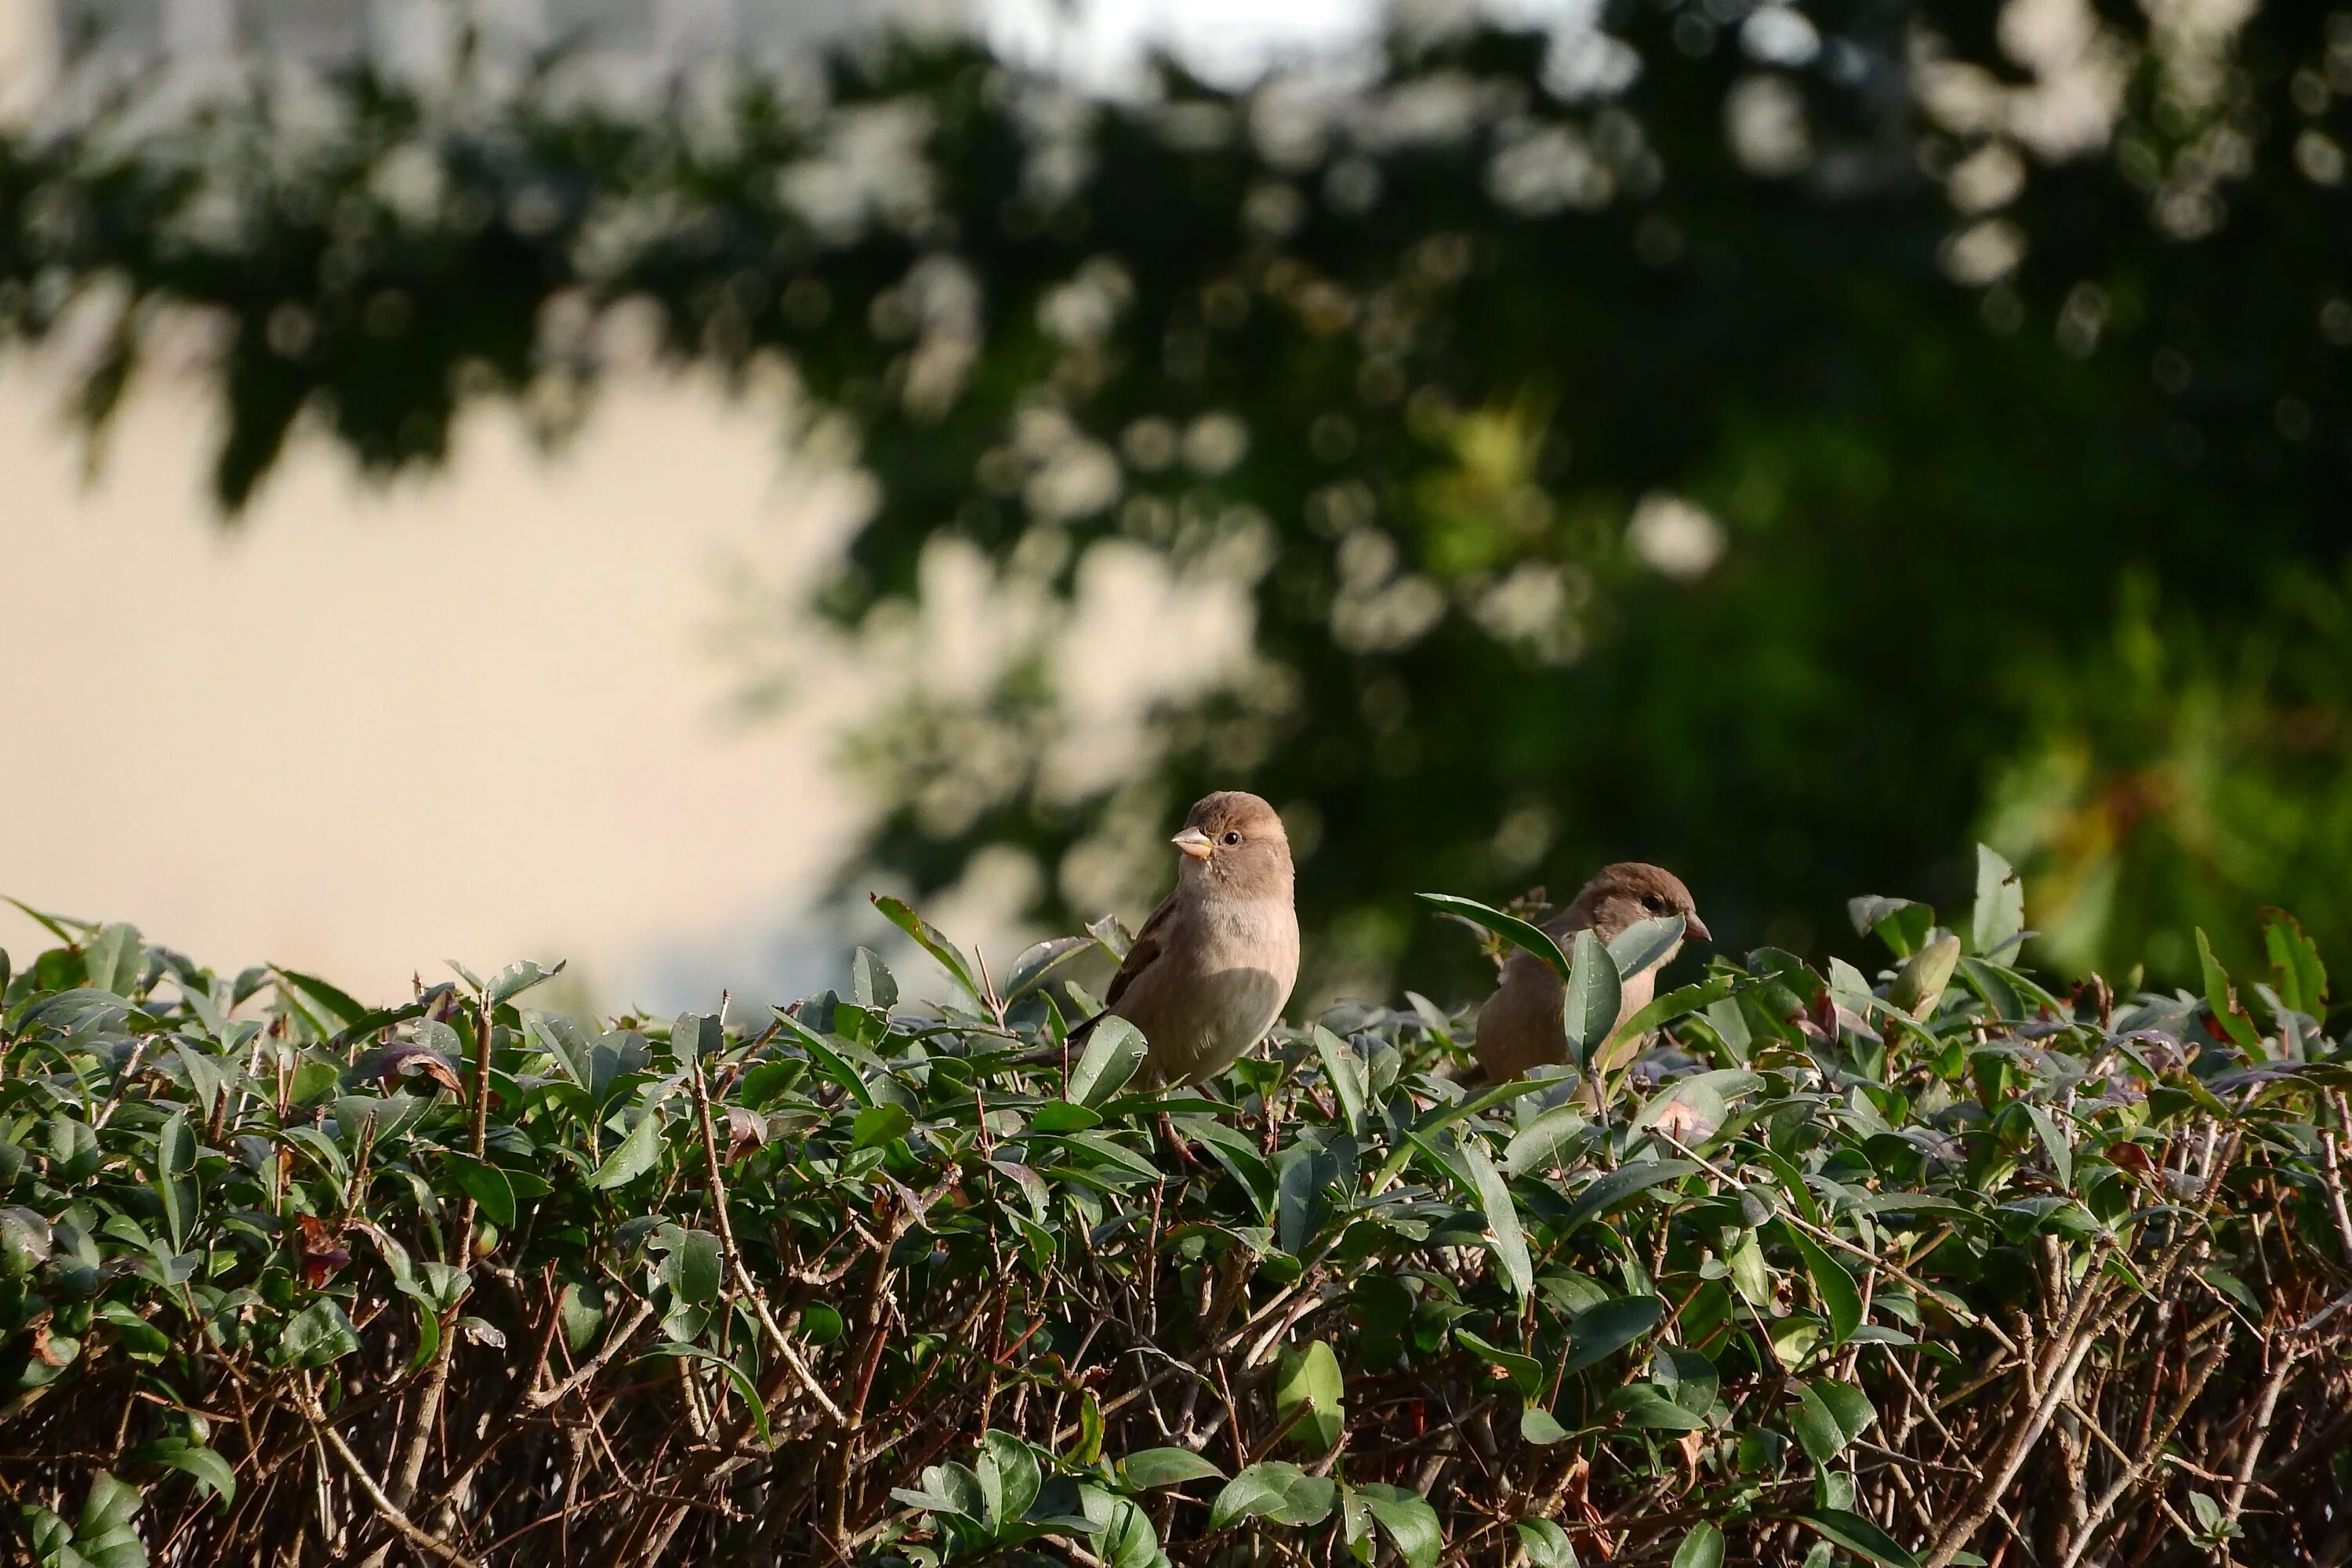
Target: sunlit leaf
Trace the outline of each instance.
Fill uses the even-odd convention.
[[[1978,956],[1993,957],[2023,929],[2023,891],[2021,879],[2008,861],[1990,847],[1979,845],[1971,950]]]
[[[1918,1568],[1917,1559],[1872,1521],[1850,1511],[1822,1509],[1794,1515],[1799,1521],[1831,1542],[1886,1568]]]
[[[604,1190],[622,1185],[654,1169],[660,1153],[661,1114],[656,1108],[647,1108],[611,1155],[605,1158],[589,1177],[586,1184],[593,1190]]]
[[[1726,1553],[1725,1540],[1720,1531],[1712,1524],[1701,1521],[1686,1532],[1671,1560],[1671,1568],[1721,1568]]]

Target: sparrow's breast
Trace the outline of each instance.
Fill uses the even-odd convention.
[[[1163,1081],[1196,1081],[1223,1070],[1263,1037],[1280,1015],[1294,987],[1298,962],[1298,940],[1295,915],[1286,902],[1232,900],[1207,909],[1192,965],[1160,1036],[1153,1037],[1153,1054]]]

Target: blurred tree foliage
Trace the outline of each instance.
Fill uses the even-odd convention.
[[[1364,71],[1296,71],[1233,94],[1165,69],[1149,102],[1091,102],[961,46],[883,46],[834,63],[821,91],[768,86],[632,116],[527,89],[491,113],[362,76],[298,122],[268,99],[171,135],[89,133],[0,146],[0,323],[37,337],[79,311],[110,337],[85,394],[98,428],[169,306],[214,322],[228,423],[216,482],[229,509],[245,501],[307,412],[373,469],[435,462],[469,397],[520,397],[560,425],[596,379],[606,306],[648,303],[665,353],[745,373],[779,359],[855,437],[877,500],[816,605],[848,627],[892,624],[951,581],[1048,610],[1079,596],[1090,564],[1150,554],[1177,585],[1246,606],[1255,651],[1202,674],[1189,638],[1148,655],[1172,676],[1139,763],[1090,749],[1067,673],[1123,657],[1118,625],[1056,618],[876,721],[857,754],[893,803],[873,855],[922,888],[952,882],[984,846],[1027,857],[1048,920],[1149,898],[1165,866],[1129,852],[1205,786],[1247,784],[1290,812],[1307,854],[1298,886],[1326,982],[1472,974],[1472,944],[1413,911],[1409,889],[1565,890],[1601,859],[1635,854],[1681,868],[1727,940],[1807,945],[1854,887],[1949,897],[1978,826],[2032,871],[2047,962],[2075,967],[2128,952],[2190,974],[2189,926],[2242,931],[2252,904],[2291,903],[2331,948],[2352,939],[2352,565],[2345,532],[2352,428],[2352,207],[2345,191],[2352,12],[2320,5],[1937,0],[1611,4],[1601,32],[1404,21]]]

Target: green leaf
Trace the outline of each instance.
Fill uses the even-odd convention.
[[[984,1510],[983,1520],[998,1536],[1024,1517],[1041,1488],[1041,1472],[1036,1456],[1027,1444],[1013,1435],[992,1429],[984,1434],[976,1470]]]
[[[660,1153],[661,1113],[658,1107],[649,1106],[612,1154],[606,1158],[586,1180],[590,1190],[606,1190],[622,1185],[654,1169]]]
[[[1833,1344],[1846,1343],[1863,1320],[1864,1309],[1860,1294],[1850,1273],[1823,1248],[1793,1224],[1783,1224],[1783,1230],[1804,1262],[1817,1297],[1829,1319]]]
[[[1695,1526],[1686,1533],[1672,1559],[1671,1568],[1721,1568],[1725,1556],[1725,1540],[1719,1529],[1713,1524],[1702,1521]]]
[[[861,945],[856,948],[852,962],[852,997],[858,1006],[886,1010],[897,1005],[899,995],[898,984],[881,957],[871,950]]]
[[[1946,932],[1937,935],[1905,963],[1889,987],[1888,1003],[1915,1017],[1924,1019],[1933,1014],[1949,983],[1962,951],[1958,936]]]
[[[1093,1026],[1079,1060],[1071,1068],[1066,1098],[1074,1103],[1097,1107],[1112,1097],[1136,1074],[1149,1048],[1143,1034],[1129,1021],[1115,1016],[1104,1016]]]
[[[1544,1111],[1507,1143],[1501,1168],[1507,1176],[1517,1177],[1549,1163],[1561,1147],[1582,1132],[1591,1122],[1586,1109],[1578,1105],[1559,1105]]]
[[[1363,1059],[1347,1041],[1318,1024],[1313,1029],[1313,1040],[1326,1077],[1338,1100],[1349,1132],[1360,1138],[1366,1126],[1366,1098],[1369,1086]]]
[[[1918,1560],[1870,1520],[1846,1510],[1821,1509],[1797,1514],[1793,1517],[1835,1544],[1867,1558],[1885,1568],[1919,1568]]]
[[[1565,1530],[1554,1521],[1538,1518],[1517,1521],[1516,1527],[1523,1547],[1533,1568],[1580,1568],[1579,1561]]]
[[[1274,1391],[1277,1419],[1315,1454],[1325,1454],[1337,1445],[1344,1429],[1343,1379],[1336,1356],[1328,1343],[1317,1340],[1299,1351],[1285,1351],[1280,1360]]]
[[[1606,946],[1622,981],[1630,981],[1663,963],[1683,940],[1686,928],[1685,917],[1676,914],[1637,921],[1609,941]]]
[[[1507,1373],[1524,1394],[1533,1396],[1542,1385],[1544,1369],[1541,1363],[1533,1357],[1495,1343],[1457,1324],[1454,1331],[1458,1342],[1486,1361]]]
[[[1563,1024],[1571,1059],[1580,1067],[1589,1067],[1614,1029],[1622,1003],[1622,985],[1615,963],[1592,931],[1585,930],[1574,933],[1570,973],[1563,996]]]
[[[759,1391],[747,1373],[730,1360],[698,1344],[672,1341],[656,1344],[639,1360],[667,1357],[701,1363],[719,1371],[743,1400],[762,1444],[772,1448],[774,1441]]]
[[[479,987],[487,1002],[494,1008],[546,982],[562,972],[567,965],[561,960],[551,967],[544,967],[532,961],[518,961],[502,968]]]
[[[1571,1375],[1628,1345],[1656,1326],[1664,1318],[1664,1303],[1656,1296],[1642,1295],[1607,1302],[1579,1314],[1569,1324],[1572,1352],[1564,1364],[1563,1376]]]
[[[2251,1323],[2258,1324],[2265,1313],[2262,1300],[2243,1280],[2218,1265],[2207,1265],[2198,1270],[2199,1277],[2245,1310]]]
[[[1671,1159],[1629,1164],[1601,1175],[1582,1188],[1557,1225],[1558,1233],[1564,1237],[1586,1223],[1647,1188],[1689,1174],[1702,1168],[1691,1160]]]
[[[57,1248],[57,1237],[49,1227],[49,1220],[36,1208],[11,1206],[0,1209],[0,1279],[21,1279],[46,1263]]]
[[[1444,1547],[1444,1533],[1435,1511],[1419,1494],[1396,1486],[1368,1483],[1354,1489],[1409,1568],[1433,1568]]]
[[[206,1447],[177,1437],[142,1445],[123,1456],[125,1464],[151,1462],[176,1468],[196,1479],[209,1492],[220,1498],[224,1506],[234,1501],[236,1489],[234,1468],[221,1454]]]
[[[840,1086],[860,1107],[871,1107],[877,1102],[875,1093],[854,1066],[829,1041],[790,1016],[779,1011],[776,1016],[781,1023],[796,1035],[819,1071],[826,1078]]]
[[[501,1230],[511,1229],[516,1223],[517,1205],[513,1189],[505,1173],[497,1167],[452,1150],[442,1156],[459,1186]]]
[[[1533,1446],[1547,1447],[1567,1440],[1571,1435],[1550,1412],[1540,1405],[1531,1405],[1523,1408],[1520,1424],[1520,1434],[1522,1440]]]
[[[1702,1144],[1725,1124],[1728,1115],[1725,1100],[1753,1090],[1761,1081],[1757,1075],[1735,1068],[1703,1072],[1672,1081],[1654,1093],[1631,1122],[1630,1131],[1643,1131],[1667,1122],[1675,1142],[1686,1146]],[[1679,1108],[1681,1116],[1672,1115]]]
[[[971,964],[956,946],[926,922],[912,908],[898,899],[881,895],[869,895],[876,908],[946,968],[950,974],[976,1004],[985,1005],[979,985],[974,982]]]
[[[1098,946],[1093,937],[1052,938],[1030,947],[1016,958],[1004,977],[1002,1000],[1010,1005],[1049,983],[1061,971]]]
[[[350,1025],[364,1017],[369,1010],[347,994],[320,979],[278,965],[272,965],[272,971],[278,978],[282,989],[290,989],[301,994],[302,998],[330,1013],[341,1024]]]
[[[861,1149],[884,1147],[903,1137],[915,1127],[915,1118],[906,1108],[895,1103],[885,1102],[873,1105],[860,1111],[852,1124],[852,1148]]]
[[[2073,1150],[2054,1119],[2042,1106],[2030,1102],[2024,1102],[2023,1110],[2051,1161],[2056,1180],[2062,1190],[2071,1191],[2073,1184]]]
[[[1131,1489],[1145,1490],[1179,1486],[1196,1479],[1223,1479],[1223,1473],[1219,1468],[1188,1449],[1164,1446],[1138,1451],[1120,1459],[1118,1468],[1125,1484]]]
[[[143,1505],[143,1493],[104,1469],[95,1475],[76,1527],[77,1535],[90,1536],[120,1530],[129,1525]]]
[[[1057,1134],[1087,1131],[1101,1124],[1104,1119],[1102,1113],[1085,1106],[1061,1100],[1052,1100],[1040,1105],[1031,1119],[1030,1125],[1033,1131],[1040,1133]]]
[[[698,1060],[715,1056],[723,1050],[725,1043],[722,1021],[718,1016],[685,1013],[678,1016],[672,1025],[669,1042],[670,1059],[680,1071],[688,1070]]]
[[[895,1489],[892,1495],[898,1500],[928,1511],[947,1513],[978,1521],[984,1509],[980,1486],[971,1469],[952,1462],[926,1468],[920,1474],[921,1489]]]
[[[1614,1028],[1611,1036],[1611,1049],[1604,1054],[1613,1060],[1620,1044],[1637,1039],[1661,1026],[1691,1014],[1705,1012],[1733,996],[1738,984],[1729,975],[1717,975],[1657,996]]]
[[[361,1349],[359,1342],[339,1301],[323,1298],[289,1320],[280,1336],[276,1356],[279,1363],[322,1366]]]
[[[2316,948],[2293,916],[2283,910],[2272,909],[2264,911],[2263,933],[2266,951],[2276,978],[2275,988],[2280,999],[2289,1010],[2322,1019],[2327,994],[2327,976]],[[5,986],[5,975],[0,975],[0,986]]]
[[[1295,1142],[1275,1157],[1275,1243],[1292,1258],[1303,1258],[1324,1215],[1324,1172],[1317,1152],[1304,1142]]]
[[[1791,1417],[1800,1443],[1815,1463],[1825,1466],[1832,1462],[1858,1433],[1848,1431],[1837,1409],[1814,1384],[1800,1382],[1794,1388],[1800,1404]]]
[[[1570,961],[1549,934],[1531,923],[1467,899],[1444,894],[1419,893],[1417,898],[1467,920],[1538,958],[1565,980],[1570,976]]]
[[[107,923],[82,951],[89,986],[125,997],[132,995],[145,969],[146,953],[138,929],[126,923]]]
[[[710,1232],[664,1224],[648,1245],[667,1255],[659,1275],[678,1301],[696,1306],[706,1306],[717,1301],[723,1278],[724,1259],[718,1237]]]
[[[2240,1005],[2232,984],[2212,951],[2206,934],[2200,927],[2195,933],[2202,976],[2203,994],[2210,1012],[2229,1038],[2252,1055],[2261,1055],[2261,1038],[2252,1021]]]
[[[1164,1561],[1155,1531],[1145,1511],[1128,1500],[1116,1500],[1110,1511],[1108,1522],[1100,1534],[1099,1552],[1108,1568],[1152,1568],[1153,1563]]]
[[[1876,1420],[1876,1412],[1864,1392],[1856,1385],[1831,1378],[1818,1378],[1811,1381],[1810,1387],[1836,1419],[1848,1441],[1858,1439]]]
[[[1848,900],[1849,912],[1857,936],[1877,933],[1896,958],[1909,958],[1921,948],[1933,926],[1935,915],[1932,907],[1900,898],[1867,896]]]
[[[1720,1378],[1714,1363],[1706,1355],[1692,1348],[1662,1343],[1654,1354],[1651,1373],[1654,1382],[1678,1405],[1696,1415],[1705,1416],[1712,1409],[1719,1391]]]
[[[1491,1163],[1482,1142],[1475,1137],[1463,1140],[1459,1146],[1493,1237],[1496,1255],[1516,1296],[1523,1302],[1534,1292],[1534,1271],[1518,1214],[1505,1180]]]
[[[1988,846],[1978,846],[1978,868],[1972,922],[1972,952],[1980,956],[1990,956],[2023,929],[2023,894],[2021,878],[2006,859]]]
[[[162,1205],[173,1251],[184,1251],[196,1209],[196,1185],[190,1176],[194,1165],[194,1142],[184,1110],[173,1110],[158,1134],[156,1191]]]
[[[1628,1425],[1639,1428],[1681,1432],[1705,1430],[1708,1424],[1698,1415],[1689,1411],[1648,1384],[1635,1384],[1619,1389],[1612,1396],[1611,1405],[1623,1415]]]
[[[0,895],[0,900],[11,905],[43,927],[58,942],[71,944],[97,930],[96,923],[78,920],[68,916],[49,914],[36,909],[13,897]],[[78,936],[76,927],[82,935]]]
[[[586,1353],[595,1344],[608,1316],[604,1287],[596,1281],[567,1283],[559,1299],[560,1321],[566,1345],[575,1356]]]
[[[1280,1461],[1265,1461],[1246,1468],[1223,1487],[1211,1506],[1210,1527],[1213,1531],[1250,1518],[1265,1518],[1277,1523],[1297,1526],[1316,1525],[1328,1518],[1337,1499],[1336,1484],[1325,1479],[1308,1476],[1295,1466]]]

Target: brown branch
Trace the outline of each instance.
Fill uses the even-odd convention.
[[[314,1433],[337,1453],[362,1494],[367,1497],[380,1517],[404,1541],[456,1568],[481,1568],[478,1563],[447,1542],[415,1523],[383,1489],[339,1434],[306,1403],[299,1408]]]

